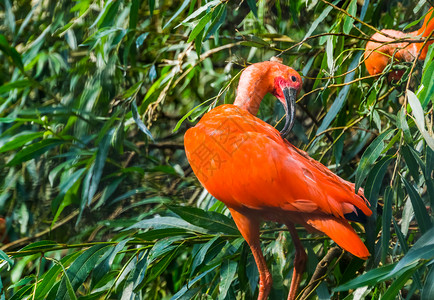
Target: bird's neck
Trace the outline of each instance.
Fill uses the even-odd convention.
[[[261,68],[246,69],[242,74],[238,85],[237,94],[234,104],[235,105],[250,112],[253,115],[257,115],[261,101],[268,92],[272,92],[273,88],[268,70],[268,68],[262,66]]]
[[[425,18],[422,27],[417,31],[414,33],[416,34],[426,38],[434,31],[434,23],[433,8],[431,8],[431,9]],[[423,43],[416,43],[416,46],[417,52],[421,51],[419,59],[424,60],[428,51],[428,47],[434,42],[432,41],[428,41],[422,50]]]

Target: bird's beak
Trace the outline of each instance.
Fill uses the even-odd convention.
[[[282,89],[284,96],[286,104],[286,106],[284,106],[286,114],[286,118],[284,128],[280,131],[280,135],[284,138],[287,136],[292,129],[295,119],[295,109],[297,90],[293,88],[289,87],[286,87]]]

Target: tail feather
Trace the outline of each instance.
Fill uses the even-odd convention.
[[[346,220],[335,218],[314,217],[310,216],[305,219],[306,223],[314,228],[319,231],[323,232],[332,239],[340,246],[345,250],[362,259],[367,259],[370,255],[368,250],[357,234],[351,226]]]

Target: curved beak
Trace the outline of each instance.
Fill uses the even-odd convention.
[[[297,90],[293,88],[290,87],[286,87],[282,89],[284,96],[286,104],[286,106],[284,106],[286,114],[286,118],[284,128],[280,131],[280,135],[284,138],[287,136],[292,129],[295,119],[295,109]]]

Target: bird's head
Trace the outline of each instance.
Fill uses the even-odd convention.
[[[246,68],[241,75],[237,92],[237,96],[233,104],[244,109],[245,109],[255,116],[259,110],[259,106],[264,96],[268,93],[273,94],[284,106],[286,113],[286,121],[283,130],[280,132],[282,137],[286,136],[291,130],[294,122],[295,114],[295,104],[296,98],[302,87],[302,81],[300,75],[293,69],[283,64],[275,59],[270,59],[272,60],[253,64]]]
[[[279,63],[277,63],[270,68],[270,70],[272,75],[274,87],[272,93],[283,105],[285,109],[286,115],[286,119],[284,127],[280,133],[282,137],[285,137],[291,130],[294,124],[295,116],[295,107],[296,99],[302,87],[302,81],[301,77],[298,72],[291,68]]]

